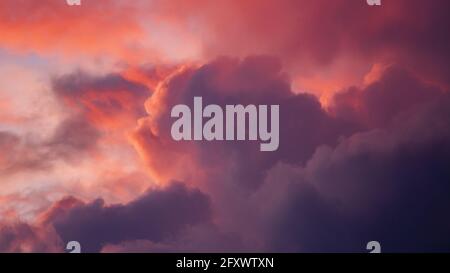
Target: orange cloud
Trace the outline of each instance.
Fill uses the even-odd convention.
[[[137,44],[133,44],[143,37],[143,32],[135,19],[136,8],[123,2],[115,1],[86,1],[82,6],[70,7],[63,0],[44,0],[40,1],[26,0],[22,1],[10,0],[0,1],[0,45],[7,48],[27,52],[51,53],[58,52],[69,55],[113,54],[127,57],[135,54]]]

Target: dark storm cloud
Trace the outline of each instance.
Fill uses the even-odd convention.
[[[63,214],[53,213],[56,217],[50,220],[63,241],[75,240],[80,242],[84,252],[99,252],[103,246],[129,240],[148,240],[154,242],[159,242],[165,239],[176,237],[183,229],[193,225],[209,221],[210,213],[210,206],[208,197],[198,190],[188,188],[182,184],[175,183],[163,189],[151,190],[130,203],[106,206],[102,199],[83,205],[77,205]]]
[[[383,252],[423,252],[450,251],[450,221],[447,216],[450,208],[450,169],[448,164],[450,160],[450,98],[448,94],[442,94],[423,102],[383,128],[356,134],[344,140],[334,148],[325,146],[318,149],[305,167],[296,167],[283,165],[274,170],[264,191],[277,191],[277,182],[284,181],[280,186],[285,193],[272,209],[273,211],[267,219],[269,237],[267,249],[283,251],[328,252],[366,252],[365,243],[374,240],[380,241]],[[383,98],[395,100],[396,94],[392,92]]]

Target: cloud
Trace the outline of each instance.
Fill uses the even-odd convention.
[[[59,252],[58,246],[60,246],[60,242],[57,236],[56,236],[48,230],[37,227],[21,222],[15,223],[0,223],[0,252],[49,252]]]
[[[184,181],[188,184],[202,188],[211,197],[214,208],[215,222],[223,234],[234,233],[247,237],[244,233],[254,233],[253,217],[249,217],[253,212],[247,200],[261,185],[268,170],[280,162],[303,164],[311,157],[317,147],[325,144],[334,145],[341,136],[349,135],[357,129],[353,124],[335,118],[327,114],[315,97],[307,94],[295,94],[291,92],[287,76],[282,72],[280,64],[276,58],[265,56],[252,56],[241,60],[223,57],[203,66],[183,68],[169,77],[155,91],[146,103],[148,116],[140,120],[138,127],[132,136],[135,147],[155,180],[163,184],[172,179]],[[171,107],[180,103],[192,105],[194,96],[202,96],[204,105],[209,104],[225,105],[230,104],[251,104],[280,105],[280,148],[275,152],[264,153],[260,151],[257,143],[249,141],[232,142],[218,141],[191,141],[177,142],[172,139],[169,131],[173,121],[170,117]],[[244,247],[254,250],[258,249],[255,245],[259,245],[262,238],[249,238],[257,236],[250,235],[247,241],[255,241]]]
[[[447,197],[450,190],[450,173],[446,164],[450,159],[450,123],[449,116],[450,96],[444,94],[425,101],[418,107],[380,129],[374,129],[355,134],[342,140],[336,147],[324,146],[317,149],[314,155],[305,166],[297,166],[281,164],[271,170],[263,187],[255,197],[255,202],[264,200],[266,231],[268,249],[272,251],[338,252],[365,252],[365,243],[374,240],[380,241],[383,252],[447,252],[450,239],[448,232],[449,221],[446,215],[450,205]],[[385,98],[395,99],[397,95],[392,90]],[[378,108],[381,113],[385,108]],[[426,88],[422,91],[431,91]]]
[[[148,88],[141,84],[130,81],[118,74],[110,74],[103,76],[94,76],[81,72],[74,73],[54,78],[52,84],[53,95],[56,95],[55,103],[59,103],[65,109],[64,113],[58,113],[58,122],[52,126],[51,130],[42,137],[5,130],[0,133],[0,144],[3,148],[4,154],[1,159],[1,167],[6,173],[17,172],[21,170],[32,170],[47,169],[51,167],[54,161],[63,160],[74,160],[87,153],[95,151],[99,142],[104,138],[105,131],[111,132],[133,127],[135,120],[145,113],[144,108],[144,103],[149,94]]]
[[[62,1],[45,0],[38,3],[32,0],[20,1],[7,0],[0,3],[2,23],[0,43],[11,50],[30,51],[46,54],[62,51],[66,57],[77,57],[85,55],[104,56],[117,60],[136,64],[150,60],[160,63],[164,61],[183,60],[206,61],[221,55],[243,57],[256,54],[274,55],[281,59],[287,70],[309,83],[299,84],[303,88],[307,86],[318,88],[337,85],[341,88],[360,78],[375,62],[388,63],[393,62],[409,66],[438,82],[449,84],[447,77],[449,57],[447,50],[450,41],[446,34],[448,1],[440,0],[425,3],[419,0],[408,0],[390,1],[376,9],[359,0],[338,0],[331,3],[325,0],[312,1],[306,0],[284,0],[280,1],[264,0],[257,3],[237,1],[217,1],[213,3],[204,0],[182,1],[145,1],[139,0],[131,2],[117,0],[105,2],[89,1],[78,7],[69,7]],[[337,74],[336,69],[345,70]]]
[[[1,223],[0,249],[7,251],[45,251],[59,247],[58,242],[40,243],[48,236],[63,240],[80,240],[87,251],[170,250],[365,251],[365,242],[379,239],[385,251],[448,251],[448,221],[444,218],[448,210],[449,114],[448,1],[401,0],[384,2],[381,8],[370,7],[363,1],[292,0],[247,2],[237,1],[119,1],[88,1],[78,8],[65,6],[64,1],[5,0],[0,2],[0,44],[9,62],[29,65],[45,76],[52,71],[71,71],[66,59],[85,61],[100,70],[95,74],[81,70],[52,78],[50,86],[42,85],[41,77],[34,77],[31,85],[7,80],[1,115],[5,121],[0,132],[2,195],[9,219],[42,212],[42,203],[52,206],[34,223]],[[202,96],[204,104],[280,104],[280,147],[275,153],[261,153],[257,142],[174,142],[170,135],[170,107],[180,103],[191,105],[194,96]],[[6,68],[10,79],[28,75],[23,70]],[[129,138],[143,162],[137,160],[125,135],[139,123]],[[160,186],[140,195],[153,181]],[[68,193],[74,196],[55,203],[55,199]],[[92,201],[94,194],[103,199]],[[49,234],[55,226],[57,235]],[[173,185],[173,179],[184,183]],[[40,119],[27,119],[38,114]]]
[[[100,132],[86,121],[84,118],[75,116],[74,117],[70,117],[62,122],[55,130],[54,134],[47,144],[51,148],[53,153],[59,154],[68,157],[81,152],[90,150],[95,148],[96,142],[100,136]]]
[[[383,4],[381,8],[374,8],[359,0],[318,1],[300,0],[284,0],[278,1],[264,0],[257,3],[237,1],[219,1],[213,4],[208,1],[198,1],[178,2],[156,1],[153,10],[159,14],[170,14],[169,19],[177,23],[187,25],[193,21],[200,31],[204,54],[207,59],[222,55],[228,55],[240,57],[257,54],[274,55],[281,59],[286,70],[299,79],[298,85],[301,91],[313,87],[318,95],[325,91],[333,92],[359,81],[374,63],[396,63],[407,66],[437,82],[448,84],[448,65],[450,56],[447,51],[450,41],[445,27],[449,20],[446,14],[449,7],[448,1],[440,0],[425,3],[420,0],[409,0],[389,1]]]
[[[52,88],[55,93],[64,103],[75,111],[80,112],[86,116],[89,122],[100,128],[115,128],[131,123],[144,114],[144,103],[150,93],[147,87],[141,84],[125,79],[121,74],[110,74],[102,76],[92,76],[83,72],[78,72],[61,76],[53,79]]]
[[[101,199],[85,203],[73,197],[56,203],[42,216],[36,226],[54,229],[61,241],[80,240],[85,251],[194,251],[198,250],[285,251],[327,252],[332,251],[354,252],[365,251],[365,243],[372,240],[381,241],[384,251],[448,251],[447,221],[444,216],[450,205],[447,201],[449,175],[446,166],[450,156],[449,100],[447,91],[418,77],[414,72],[399,65],[386,66],[365,85],[343,90],[334,97],[328,113],[313,95],[294,94],[277,58],[262,56],[253,56],[242,59],[223,57],[202,66],[182,66],[162,82],[145,102],[147,116],[142,118],[132,136],[133,143],[155,179],[165,187],[153,189],[127,203],[108,205]],[[194,96],[202,96],[205,104],[280,104],[280,150],[272,153],[263,153],[250,140],[238,143],[216,142],[174,142],[170,135],[170,110],[173,105],[183,103],[190,105]],[[77,105],[82,114],[87,115],[92,109],[85,105],[84,94],[110,92],[111,88],[103,80],[112,77],[124,85],[133,94],[134,84],[116,75],[93,80],[86,76],[72,78],[55,90],[61,97]],[[81,115],[80,122],[69,121],[57,130],[51,143],[56,148],[89,150],[99,128],[91,131],[90,120]],[[74,127],[80,132],[93,132],[93,136],[71,138],[66,129]],[[1,140],[6,145],[19,139],[5,133]],[[130,96],[138,100],[143,99],[144,95]],[[174,178],[185,182],[172,184]]]
[[[449,132],[448,119],[449,100],[446,91],[419,78],[413,72],[398,65],[388,66],[366,86],[349,88],[336,95],[330,112],[323,110],[315,98],[309,95],[292,93],[286,83],[287,79],[277,67],[276,59],[258,56],[241,60],[222,58],[202,67],[183,70],[170,77],[145,104],[150,117],[143,119],[135,135],[138,150],[159,178],[182,177],[189,183],[197,184],[211,196],[215,219],[221,231],[238,233],[246,248],[273,251],[365,251],[365,242],[379,239],[388,251],[425,251],[444,250],[438,238],[446,238],[446,221],[442,216],[450,205],[444,197],[450,190],[445,183],[450,176],[444,167],[450,156],[448,137]],[[173,142],[169,133],[171,122],[168,112],[173,104],[184,103],[190,105],[193,96],[202,96],[205,103],[228,104],[280,104],[280,152],[262,153],[250,142],[233,143],[219,142]],[[392,219],[400,219],[393,228]],[[430,224],[439,228],[427,229]]]
[[[148,240],[157,243],[165,239],[178,235],[184,228],[209,221],[210,217],[210,206],[208,197],[196,189],[190,189],[179,183],[175,183],[163,189],[150,190],[145,194],[126,204],[105,205],[103,200],[99,199],[89,203],[72,207],[65,213],[51,212],[50,220],[63,241],[75,240],[80,242],[84,252],[99,252],[103,246],[129,240]]]
[[[365,128],[378,128],[394,122],[403,115],[409,114],[425,103],[436,99],[444,93],[444,90],[435,85],[424,82],[415,74],[404,67],[397,65],[391,65],[384,68],[378,78],[366,86],[360,87],[351,87],[336,94],[331,101],[330,110],[333,114],[347,120],[355,121]]]
[[[0,158],[0,170],[2,171],[2,175],[17,172],[23,170],[30,170],[45,169],[49,168],[48,161],[42,160],[45,156],[47,159],[47,154],[44,150],[40,149],[36,150],[34,144],[25,141],[15,134],[7,131],[2,131],[4,132],[0,132],[0,148],[2,148],[2,155]]]
[[[127,58],[132,51],[125,41],[137,39],[143,35],[142,30],[132,15],[136,13],[137,8],[120,1],[109,1],[109,3],[89,1],[78,7],[69,7],[65,1],[58,1],[46,0],[37,2],[31,0],[19,1],[7,0],[0,3],[0,11],[1,24],[0,31],[2,35],[0,42],[4,47],[21,52],[43,53],[47,54],[62,53],[66,56],[73,56],[110,54]]]
[[[279,160],[290,162],[305,162],[312,154],[317,146],[324,144],[332,144],[341,136],[352,132],[356,129],[350,124],[327,115],[315,97],[307,94],[295,94],[291,92],[287,76],[282,72],[280,64],[276,58],[265,56],[253,56],[241,60],[223,57],[201,67],[182,69],[167,79],[153,94],[146,103],[148,116],[140,120],[140,125],[133,135],[136,148],[155,175],[162,180],[174,178],[184,180],[191,176],[200,176],[199,172],[213,176],[226,177],[238,185],[252,188],[259,184],[265,169],[269,168]],[[257,147],[257,143],[249,141],[233,142],[177,142],[172,139],[170,131],[173,120],[170,116],[170,109],[178,103],[192,105],[194,96],[202,96],[204,105],[211,104],[225,105],[230,104],[280,105],[280,146],[277,152],[269,153],[261,153]],[[170,173],[170,178],[164,175]]]
[[[100,132],[92,126],[81,116],[71,116],[64,120],[58,125],[53,133],[49,138],[44,140],[34,141],[29,138],[20,136],[10,132],[0,132],[0,147],[2,147],[3,155],[0,161],[0,168],[3,174],[17,173],[26,170],[50,170],[56,160],[60,160],[77,161],[80,156],[96,149],[96,143],[100,136]]]
[[[232,252],[238,250],[243,251],[247,250],[239,235],[235,233],[225,233],[221,232],[219,227],[211,223],[206,223],[189,227],[184,230],[175,238],[171,238],[160,242],[156,242],[148,240],[140,240],[124,241],[118,244],[107,244],[102,250],[102,252],[111,253],[124,253],[129,252],[133,253],[140,252],[168,253],[173,252]]]

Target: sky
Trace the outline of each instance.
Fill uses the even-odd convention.
[[[381,6],[368,6],[365,0],[243,0],[147,0],[82,0],[81,6],[68,6],[64,0],[1,0],[0,5],[0,252],[64,252],[68,241],[79,241],[83,252],[364,252],[368,241],[379,241],[384,252],[450,252],[450,77],[450,39],[448,34],[450,3],[446,0],[383,0]],[[278,151],[262,152],[255,141],[175,141],[171,136],[171,108],[178,104],[191,105],[195,96],[202,96],[204,104],[280,105],[280,138]]]

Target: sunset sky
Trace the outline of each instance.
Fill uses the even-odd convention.
[[[425,252],[450,251],[450,38],[450,2],[446,0],[383,0],[381,6],[370,6],[363,0],[82,0],[82,6],[68,6],[65,0],[0,0],[0,252],[64,252],[67,241],[79,241],[84,252],[174,252],[178,251],[289,252],[366,252],[367,241],[380,241],[385,252]],[[192,103],[194,96],[202,96],[204,104],[280,105],[280,146],[276,152],[260,152],[258,141],[174,141],[170,135],[172,106]]]

